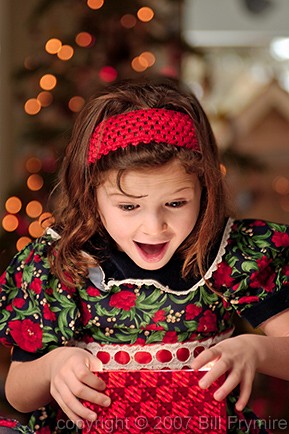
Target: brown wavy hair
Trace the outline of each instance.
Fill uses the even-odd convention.
[[[80,284],[83,278],[87,275],[88,267],[99,264],[101,256],[96,253],[92,256],[83,255],[83,246],[96,234],[109,241],[109,236],[102,224],[97,211],[97,188],[103,180],[107,171],[111,169],[119,170],[119,189],[122,173],[126,170],[140,168],[157,167],[178,158],[188,173],[196,173],[202,186],[201,205],[198,220],[192,232],[178,249],[184,260],[182,273],[184,278],[193,272],[204,276],[209,255],[223,227],[227,213],[226,197],[216,141],[207,117],[196,97],[189,91],[176,82],[166,79],[149,81],[124,81],[107,88],[90,100],[78,116],[73,129],[71,140],[67,147],[60,174],[58,189],[58,198],[55,216],[55,227],[61,237],[50,256],[52,268],[57,276],[68,285]],[[89,140],[96,126],[104,119],[114,115],[146,108],[164,108],[171,109],[189,114],[194,121],[200,152],[165,144],[142,144],[116,150],[101,158],[93,164],[87,165]]]

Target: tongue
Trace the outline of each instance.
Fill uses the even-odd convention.
[[[165,244],[155,244],[157,245],[145,244],[139,243],[140,248],[147,254],[150,255],[154,255],[159,253],[162,249],[164,245]]]

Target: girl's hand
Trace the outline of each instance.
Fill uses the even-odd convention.
[[[56,401],[64,412],[77,426],[81,428],[83,423],[83,418],[95,422],[97,414],[82,405],[79,399],[86,400],[102,406],[110,406],[110,398],[102,392],[105,390],[105,383],[92,372],[102,371],[102,364],[97,358],[85,350],[78,348],[61,347],[56,349],[49,353],[49,372],[50,392],[52,396]]]
[[[254,377],[258,363],[258,346],[259,345],[258,339],[254,339],[254,335],[242,335],[227,339],[204,351],[196,357],[192,364],[192,368],[197,370],[203,367],[208,363],[213,362],[211,369],[204,376],[199,383],[200,387],[207,389],[217,378],[226,373],[227,375],[226,379],[222,385],[214,394],[214,398],[219,401],[223,400],[239,383],[240,385],[240,395],[236,405],[236,410],[242,411],[249,399],[251,393]]]

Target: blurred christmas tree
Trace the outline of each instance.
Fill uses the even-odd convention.
[[[47,202],[57,178],[58,161],[67,142],[75,116],[81,109],[86,100],[100,87],[119,79],[155,74],[159,74],[179,77],[182,53],[189,49],[181,39],[180,34],[181,0],[149,0],[145,2],[138,0],[39,0],[32,11],[27,24],[34,49],[31,55],[23,59],[23,65],[15,74],[15,96],[23,114],[23,123],[17,146],[21,149],[17,157],[18,179],[7,194],[7,198],[1,218],[3,228],[0,238],[1,271],[3,271],[14,254],[30,241],[41,235],[50,217]]]

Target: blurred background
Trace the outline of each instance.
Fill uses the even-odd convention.
[[[59,163],[75,117],[91,94],[97,89],[122,78],[149,76],[159,74],[181,80],[195,92],[210,118],[221,151],[224,173],[230,186],[231,196],[238,217],[253,217],[289,223],[289,0],[47,0],[0,0],[0,265],[0,273],[4,270],[15,253],[41,234],[52,217],[48,198],[56,182]],[[251,402],[258,415],[268,420],[285,418],[287,422],[280,432],[289,432],[289,383],[258,374]],[[3,387],[9,363],[9,350],[0,346],[0,415],[19,417],[5,401]],[[238,327],[239,331],[253,332],[242,321]]]

